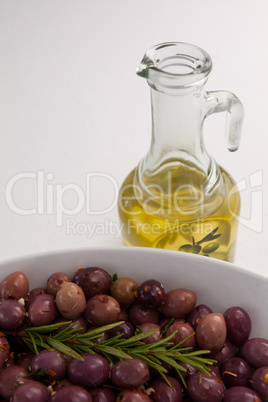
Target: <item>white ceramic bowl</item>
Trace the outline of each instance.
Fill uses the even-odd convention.
[[[242,269],[232,264],[206,257],[179,252],[148,248],[116,247],[112,248],[93,248],[59,251],[18,258],[0,263],[0,280],[13,271],[22,271],[28,276],[30,283],[30,288],[46,285],[46,281],[50,274],[59,271],[68,273],[72,276],[79,267],[97,266],[106,269],[112,276],[115,272],[120,276],[131,277],[139,283],[147,279],[154,278],[162,282],[166,290],[177,288],[187,288],[192,290],[197,294],[198,304],[203,303],[211,307],[214,312],[223,312],[231,306],[240,306],[247,310],[251,317],[253,326],[251,337],[256,336],[267,337],[268,331],[267,311],[268,307],[268,279]]]

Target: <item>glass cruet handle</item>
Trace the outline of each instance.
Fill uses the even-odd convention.
[[[232,93],[227,91],[208,91],[206,95],[208,110],[205,117],[206,117],[213,113],[226,112],[225,140],[225,143],[229,151],[236,151],[239,147],[242,128],[243,121],[244,117],[244,109],[242,104],[238,98]]]

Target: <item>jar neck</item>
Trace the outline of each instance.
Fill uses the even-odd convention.
[[[152,131],[151,147],[144,161],[143,168],[145,170],[149,169],[150,171],[157,170],[167,163],[183,162],[195,166],[208,176],[211,163],[211,159],[205,149],[203,142],[203,127],[204,113],[203,115],[204,94],[203,87],[198,86],[187,90],[180,89],[175,93],[167,93],[151,88]]]

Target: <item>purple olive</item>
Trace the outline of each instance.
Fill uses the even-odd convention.
[[[143,338],[142,342],[145,342],[143,343],[148,344],[160,341],[161,339],[160,326],[156,324],[150,323],[144,323],[146,324],[141,324],[140,327],[142,331],[142,332],[146,332],[152,330],[152,329],[156,329],[157,331],[153,334],[145,338]]]
[[[83,353],[81,356],[83,357],[84,361],[74,360],[68,365],[68,376],[71,381],[75,384],[87,388],[91,388],[95,387],[100,386],[105,383],[109,376],[110,370],[110,365],[108,360],[102,356],[98,354]]]
[[[67,356],[63,354],[56,350],[43,350],[33,357],[30,363],[31,372],[41,369],[50,370],[51,374],[53,380],[58,381],[56,380],[61,380],[66,376],[67,372],[68,361]]]
[[[221,348],[217,351],[213,353],[211,353],[207,356],[210,358],[217,361],[217,366],[220,367],[221,367],[224,361],[233,357],[235,357],[238,348],[227,338],[225,342]]]
[[[188,323],[184,323],[176,322],[175,323],[171,325],[168,329],[166,333],[166,337],[176,332],[171,341],[172,342],[177,345],[177,344],[182,343],[180,347],[190,347],[195,348],[195,341],[194,330]]]
[[[238,346],[242,346],[249,337],[251,330],[251,320],[249,315],[243,308],[234,306],[230,308],[225,311],[224,316],[227,328],[227,336],[234,344]]]
[[[242,355],[245,360],[252,366],[256,368],[264,366],[268,366],[268,340],[261,338],[253,338],[245,342],[242,348]]]
[[[108,295],[104,294],[100,294],[92,297],[87,302],[84,314],[86,320],[97,326],[101,326],[112,323],[116,322],[118,318],[120,311],[120,306],[116,299]]]
[[[259,394],[263,400],[264,401],[268,401],[268,366],[264,366],[255,370],[255,371],[252,376],[251,381],[251,388]]]
[[[174,378],[168,375],[166,376],[171,385],[171,388],[164,379],[160,376],[153,380],[150,385],[153,390],[151,397],[153,402],[160,402],[164,401],[173,402],[182,402],[183,398],[182,389],[179,382]]]
[[[56,306],[54,297],[50,294],[40,294],[34,298],[29,308],[28,312],[29,320],[34,326],[47,325],[52,323],[56,317],[58,313]]]
[[[162,306],[165,300],[165,292],[164,287],[161,282],[158,281],[153,279],[149,279],[151,280],[147,280],[140,285],[138,289],[137,298],[140,304],[147,306],[151,308],[158,308]]]
[[[96,388],[94,389],[90,389],[89,392],[91,396],[92,400],[92,402],[115,402],[116,400],[116,395],[115,391],[110,388]]]
[[[29,374],[27,370],[23,367],[16,365],[11,365],[11,366],[4,368],[0,373],[0,395],[5,399],[9,400],[15,392],[19,384],[21,384],[29,381],[29,378],[26,376]]]
[[[57,292],[63,284],[67,282],[71,282],[72,280],[70,276],[68,274],[60,272],[56,272],[51,275],[50,276],[47,281],[47,292],[55,296]]]
[[[198,372],[190,376],[187,381],[187,392],[191,399],[195,402],[220,402],[224,391],[224,386],[222,381],[215,375],[210,375]]]
[[[262,401],[259,395],[253,390],[249,388],[242,386],[236,386],[228,389],[224,392],[221,402],[262,402]]]
[[[138,387],[144,384],[149,378],[149,370],[145,362],[139,359],[134,358],[132,359],[124,359],[118,362],[112,367],[111,374],[111,380],[116,386],[121,387]]]
[[[196,329],[196,340],[199,347],[201,349],[209,350],[213,352],[220,350],[224,344],[226,340],[226,331],[227,333],[225,321],[223,315],[219,313],[211,313],[202,318],[198,323]]]
[[[212,313],[213,311],[207,306],[203,304],[201,304],[197,306],[187,315],[187,323],[189,323],[193,328],[195,330],[197,325],[201,318],[202,318],[208,314]]]
[[[167,317],[180,318],[190,313],[190,312],[194,307],[196,303],[197,297],[195,293],[191,290],[182,288],[178,288],[170,291],[166,295],[165,302],[162,308],[163,314]]]
[[[159,313],[158,309],[146,307],[138,303],[136,303],[131,306],[130,305],[129,311],[128,318],[131,323],[135,326],[137,325],[141,325],[147,323],[151,323],[158,324],[159,318]]]
[[[26,314],[25,308],[16,300],[12,299],[5,299],[1,301],[0,302],[0,327],[9,330],[17,329],[20,325],[22,325],[25,320]]]
[[[1,338],[0,336],[0,370],[4,365],[5,361],[8,357],[10,352],[10,346],[8,341],[6,337],[2,336]]]
[[[36,381],[29,381],[29,382],[19,385],[12,397],[10,402],[45,402],[47,401],[49,396],[50,396],[50,393],[47,387],[43,383]]]
[[[115,401],[116,402],[150,402],[151,400],[151,398],[142,390],[138,388],[133,388],[129,389],[123,389],[118,395]]]
[[[79,318],[83,313],[85,309],[86,305],[86,299],[83,291],[81,287],[80,287],[74,283],[70,282],[66,282],[61,285],[60,289],[56,292],[56,304],[59,311],[62,316],[68,320],[73,320]]]
[[[33,289],[27,294],[27,295],[25,299],[25,307],[28,312],[28,310],[31,304],[35,297],[41,294],[46,294],[47,292],[46,288],[38,287]]]
[[[60,388],[60,389],[53,393],[51,395],[48,400],[48,402],[79,402],[92,402],[92,399],[88,391],[81,387],[76,385],[68,385],[68,386]]]
[[[251,369],[248,363],[243,359],[239,357],[232,357],[224,362],[221,369],[222,377],[224,383],[227,389],[233,386],[248,386],[249,381],[251,374]]]
[[[112,283],[112,278],[110,274],[105,270],[101,268],[97,267],[90,267],[86,268],[82,268],[78,269],[75,275],[73,280],[76,284],[82,288],[84,292],[87,299],[99,294],[103,294],[108,292]]]
[[[14,298],[14,299],[18,300],[21,298],[25,298],[27,295],[29,288],[29,284],[27,276],[22,272],[18,271],[10,274],[6,277],[4,278],[0,284],[0,299]]]
[[[135,329],[133,325],[128,321],[124,321],[123,323],[115,327],[108,331],[108,334],[110,338],[115,337],[113,336],[121,335],[121,339],[127,339],[135,335]]]

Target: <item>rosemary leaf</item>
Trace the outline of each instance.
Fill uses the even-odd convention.
[[[122,334],[118,334],[120,335],[117,335],[113,337],[106,340],[101,341],[101,345],[108,345],[112,344],[114,346],[118,345],[117,344],[117,340],[121,340],[122,338]]]
[[[38,340],[36,340],[37,347],[38,346],[41,348],[50,350],[51,348],[52,350],[51,346],[46,343],[42,340],[42,342],[41,342]]]
[[[47,342],[55,349],[75,359],[82,361],[84,361],[83,357],[79,354],[77,353],[71,348],[55,339],[51,338],[47,338]]]
[[[159,353],[166,353],[166,351],[167,351],[165,347],[159,348],[149,349],[151,348],[145,349],[142,347],[138,347],[140,348],[132,348],[131,350],[135,351],[135,353],[141,353],[152,354],[157,355]]]
[[[118,278],[118,274],[116,273],[115,272],[112,278],[112,280],[113,282],[117,280]]]
[[[172,386],[170,382],[165,374],[166,373],[160,372],[160,374],[164,379],[169,386],[171,389],[172,387]]]
[[[180,369],[179,371],[176,367],[175,369],[178,375],[179,376],[182,383],[185,389],[187,388],[187,385],[183,376]]]
[[[174,321],[175,323],[175,319],[174,318],[170,318],[161,328],[160,333],[162,335],[164,335],[170,326],[173,325]]]
[[[91,341],[92,340],[86,339],[87,338],[81,340],[77,340],[75,337],[73,342],[73,339],[69,340],[70,342],[67,341],[66,343],[71,347],[74,343],[78,345],[82,345],[81,344],[91,347],[95,344]]]
[[[177,348],[177,345],[173,345],[175,346],[169,348],[169,351],[175,353],[179,354],[179,353],[183,354],[187,354],[188,356],[188,353],[191,353],[193,348],[191,347]]]
[[[157,332],[159,330],[156,328],[151,330],[150,330],[133,336],[127,339],[122,339],[119,343],[118,341],[118,346],[123,347],[129,347],[147,337]]]
[[[38,354],[38,350],[35,339],[34,338],[32,334],[31,333],[30,331],[30,338],[32,342],[34,353]]]
[[[67,322],[63,322],[52,324],[41,326],[30,327],[25,329],[24,331],[28,332],[42,333],[50,333],[64,325],[71,324],[72,326],[72,322],[70,321],[65,321]]]
[[[112,366],[114,363],[113,358],[112,360],[111,356],[107,355],[109,354],[103,353],[103,356],[109,361]]]
[[[120,321],[115,323],[106,325],[95,329],[90,331],[83,334],[79,334],[77,335],[77,339],[81,339],[85,338],[90,339],[94,339],[102,335],[104,332],[109,330],[119,325],[124,323],[124,321]]]
[[[77,345],[73,344],[72,347],[72,349],[76,351],[78,353],[89,353],[93,354],[95,353],[89,346],[83,345]]]
[[[34,353],[36,353],[35,349],[32,342],[29,338],[23,338],[24,343],[25,343],[30,350]]]
[[[198,363],[195,358],[193,358],[185,357],[188,355],[184,355],[182,354],[178,356],[174,355],[173,358],[182,362],[184,362],[194,367],[198,370],[206,374],[209,374],[209,370],[207,369],[205,365]]]
[[[217,361],[212,359],[208,359],[201,357],[194,356],[196,357],[195,358],[196,361],[206,365],[214,365],[212,364],[217,363]]]
[[[170,340],[174,337],[177,332],[178,331],[174,331],[172,334],[167,337],[166,337],[161,340],[154,343],[153,343],[146,345],[149,349],[156,348],[162,345],[169,345],[167,344],[173,345],[173,343],[169,343]],[[148,332],[144,332],[145,335]]]
[[[70,334],[66,333],[65,335],[60,335],[60,333],[58,337],[58,334],[54,336],[53,335],[53,339],[55,339],[62,342],[67,342],[67,341],[75,339],[77,337],[74,335],[78,334],[76,332],[72,332],[72,330]]]
[[[180,342],[172,347],[171,349],[173,350],[175,349],[179,349],[180,346],[189,339],[195,335],[195,333],[192,333],[192,334],[188,336],[188,337],[184,339]],[[192,350],[192,347],[185,348],[184,346],[183,351],[185,352],[188,348],[188,350]],[[177,331],[175,332],[172,334],[171,333],[172,337],[173,337]],[[166,337],[165,339],[167,339]]]
[[[195,350],[197,351],[192,351],[187,353],[188,356],[197,356],[210,353],[210,350]]]
[[[143,355],[145,354],[134,353],[136,352],[132,352],[130,353],[133,358],[135,358],[143,360],[147,365],[152,367],[155,368],[160,374],[160,372],[167,373],[167,370],[162,366],[160,361],[156,362],[155,363],[155,359],[152,359],[150,355],[148,356]]]
[[[41,335],[37,333],[37,335],[36,333],[38,340],[39,338],[40,346],[43,347],[44,347],[44,342],[41,336],[39,336]]]
[[[162,353],[158,355],[158,358],[164,362],[178,370],[186,372],[186,369],[182,366],[177,363],[174,359],[169,357]]]
[[[80,332],[83,328],[82,327],[78,328],[72,328],[75,323],[75,322],[73,323],[58,333],[53,335],[54,338],[62,341],[63,340],[68,340],[73,338],[74,336],[79,334],[79,330]]]
[[[132,359],[132,357],[128,354],[117,348],[115,348],[108,346],[103,345],[100,343],[95,345],[95,349],[100,352],[112,355],[120,359]]]
[[[152,361],[161,366],[161,361],[153,355],[151,353],[149,356],[151,361]]]

